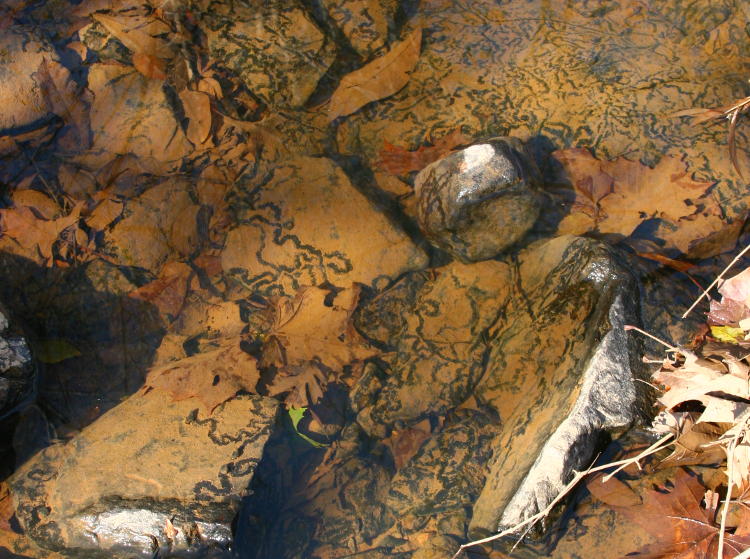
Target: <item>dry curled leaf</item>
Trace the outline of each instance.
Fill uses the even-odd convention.
[[[276,366],[278,371],[268,391],[273,395],[288,393],[286,400],[287,406],[304,407],[313,404],[321,398],[327,384],[343,371],[344,366],[376,355],[377,351],[369,347],[351,324],[351,315],[356,307],[359,295],[359,288],[351,287],[335,293],[318,287],[307,287],[299,290],[295,297],[279,299],[274,308],[275,315],[272,329],[263,346],[262,364]]]
[[[225,341],[220,348],[195,355],[154,368],[149,371],[144,386],[144,390],[157,389],[169,392],[175,402],[195,397],[202,405],[205,412],[209,414],[220,404],[234,397],[239,390],[255,393],[259,375],[255,359],[240,348],[240,338],[234,338]]]
[[[368,103],[385,98],[397,92],[407,84],[411,72],[416,65],[420,54],[422,30],[418,28],[409,33],[404,40],[395,44],[387,53],[344,77],[331,98],[329,108],[329,120],[354,113]]]

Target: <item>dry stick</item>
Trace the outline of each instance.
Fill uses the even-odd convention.
[[[746,253],[750,250],[750,244],[744,248],[714,280],[693,303],[681,317],[683,319],[687,317],[687,316],[708,293],[723,277],[725,273],[729,271],[739,260]]]
[[[671,433],[666,435],[647,449],[634,457],[594,467],[590,467],[584,471],[580,472],[575,472],[573,479],[569,482],[546,508],[534,515],[508,529],[488,537],[466,543],[460,546],[457,552],[453,555],[452,559],[457,559],[464,550],[470,547],[487,543],[517,532],[528,525],[530,529],[534,524],[548,515],[551,511],[586,475],[610,468],[614,466],[622,466],[616,471],[634,463],[640,468],[638,461],[666,447],[666,441],[673,437]],[[602,482],[606,481],[603,477]]]
[[[674,352],[683,353],[683,350],[680,350],[680,348],[676,347],[661,339],[643,330],[638,327],[630,325],[626,325],[622,328],[627,331],[633,330],[640,333],[652,339],[668,348],[668,350]]]

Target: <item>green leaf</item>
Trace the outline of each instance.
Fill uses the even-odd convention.
[[[81,356],[81,352],[69,342],[63,339],[43,339],[36,344],[35,351],[37,359],[42,363],[51,364],[58,363],[70,358]]]
[[[307,407],[302,407],[298,408],[294,407],[290,407],[287,411],[292,422],[293,427],[298,436],[313,446],[318,448],[330,446],[318,442],[305,435],[298,430],[298,424],[303,418],[307,410]]]

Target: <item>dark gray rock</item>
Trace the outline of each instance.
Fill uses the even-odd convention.
[[[639,324],[638,291],[636,282],[608,247],[593,240],[566,236],[551,240],[519,254],[518,279],[521,293],[514,311],[492,328],[487,370],[474,392],[475,396],[498,412],[503,422],[502,432],[493,443],[495,455],[488,465],[487,482],[474,507],[469,534],[476,536],[512,526],[545,508],[571,478],[574,470],[584,468],[592,458],[604,431],[617,432],[646,416],[647,400],[642,384],[635,381],[644,374],[637,340],[624,330],[626,324]]]
[[[465,262],[484,260],[494,257],[523,237],[538,218],[539,204],[535,190],[538,180],[538,172],[531,161],[525,154],[523,144],[515,138],[497,138],[455,152],[431,164],[419,172],[415,180],[415,192],[418,202],[418,220],[421,228],[431,242]]]
[[[26,340],[20,328],[9,316],[8,311],[0,305],[0,418],[7,416],[28,400],[33,393],[35,385],[36,369]]]
[[[231,525],[276,419],[278,404],[274,399],[251,395],[238,396],[221,405],[209,417],[198,412],[196,400],[191,398],[174,403],[166,393],[155,390],[145,393],[139,392],[95,421],[69,442],[48,447],[19,469],[9,481],[16,509],[16,515],[26,534],[43,548],[91,558],[134,557],[152,557],[156,550],[185,551],[197,545],[213,545],[225,548],[231,541]]]

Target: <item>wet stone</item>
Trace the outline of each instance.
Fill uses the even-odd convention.
[[[394,224],[351,184],[345,173],[327,158],[300,157],[276,168],[269,182],[231,202],[240,218],[241,225],[229,231],[221,260],[224,271],[232,273],[247,289],[266,294],[280,293],[292,295],[300,286],[328,283],[346,288],[353,282],[382,288],[402,273],[425,268],[428,263],[427,256],[398,226]]]
[[[637,284],[625,266],[607,246],[589,239],[566,236],[551,240],[519,254],[517,302],[513,311],[494,325],[488,336],[490,349],[487,368],[474,393],[478,400],[498,412],[504,429],[493,443],[496,453],[488,465],[488,480],[474,507],[469,535],[487,534],[516,524],[546,507],[570,479],[574,470],[581,470],[591,460],[604,431],[620,432],[648,414],[649,398],[637,379],[645,375],[638,341],[624,330],[626,324],[640,324]]]
[[[333,61],[336,55],[335,45],[316,24],[298,0],[276,0],[261,3],[220,0],[199,0],[196,4],[200,14],[200,27],[206,34],[211,55],[223,65],[237,74],[244,82],[248,89],[269,105],[276,107],[297,108],[304,105]]]
[[[500,138],[457,151],[429,165],[417,174],[415,181],[415,193],[418,200],[418,223],[430,241],[465,262],[485,260],[495,256],[522,238],[535,222],[539,213],[539,203],[535,191],[538,173],[524,152],[523,144],[515,138]]]
[[[42,547],[93,558],[130,557],[152,557],[155,549],[183,551],[197,544],[225,547],[231,542],[231,524],[275,422],[278,404],[275,400],[253,395],[238,396],[221,405],[208,418],[197,412],[195,400],[172,401],[164,393],[154,390],[134,395],[90,425],[69,442],[48,447],[19,469],[10,480],[17,517],[26,534]],[[170,522],[177,532],[170,533]]]
[[[0,304],[0,418],[5,417],[29,400],[35,389],[36,368],[26,339],[18,325],[10,316],[6,308]]]
[[[436,278],[423,284],[414,299],[408,299],[409,290],[398,284],[392,290],[396,302],[384,305],[383,321],[372,315],[372,326],[364,332],[377,331],[378,323],[388,325],[399,304],[403,319],[401,331],[394,329],[391,339],[399,340],[385,385],[378,393],[369,397],[374,403],[358,411],[357,421],[372,435],[383,436],[398,422],[408,424],[433,414],[442,414],[457,406],[469,396],[474,385],[481,377],[484,370],[483,358],[486,348],[482,333],[491,325],[508,302],[511,280],[511,270],[507,264],[493,261],[471,264],[453,263],[434,271]],[[408,295],[403,300],[398,297],[399,292]]]

